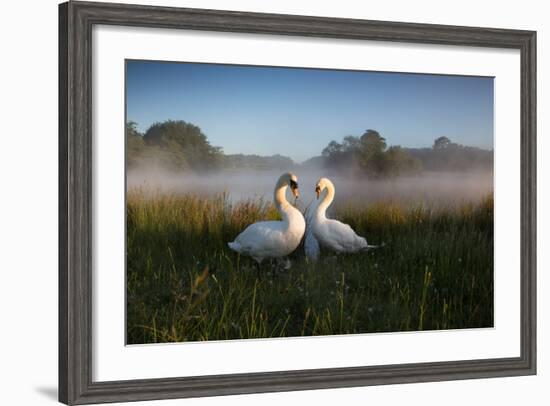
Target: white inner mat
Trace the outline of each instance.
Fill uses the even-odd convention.
[[[145,28],[93,26],[93,341],[93,380],[101,381],[320,368],[359,366],[520,356],[520,51],[482,48],[421,45],[263,35],[234,34]],[[367,70],[495,76],[495,327],[484,329],[268,339],[125,346],[125,258],[124,77],[125,59],[138,59]]]

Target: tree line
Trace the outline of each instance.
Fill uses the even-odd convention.
[[[196,172],[214,171],[222,169],[274,169],[289,170],[297,165],[291,158],[277,154],[268,156],[237,154],[224,154],[221,147],[211,145],[207,137],[198,126],[182,121],[167,120],[163,122],[151,125],[144,133],[140,133],[137,128],[137,123],[130,121],[126,123],[127,157],[127,165],[128,169],[143,168],[159,168],[177,172],[190,170]]]
[[[417,174],[423,171],[467,171],[480,169],[487,170],[493,170],[493,151],[463,145],[452,142],[448,137],[442,136],[435,139],[431,148],[406,148],[399,146],[387,146],[386,140],[376,130],[368,129],[360,136],[345,136],[341,142],[332,141],[323,149],[321,165],[337,171],[363,175],[373,178]]]
[[[438,137],[431,148],[406,148],[399,146],[388,146],[386,140],[378,131],[371,129],[367,130],[360,136],[345,136],[341,142],[331,141],[322,151],[321,155],[311,158],[302,164],[296,164],[291,158],[277,154],[270,156],[235,154],[229,155],[224,153],[221,147],[211,145],[207,137],[198,126],[184,121],[169,120],[159,123],[154,123],[144,133],[140,133],[135,122],[129,121],[126,125],[127,153],[127,165],[129,169],[142,167],[147,168],[155,167],[175,171],[191,171],[200,172],[227,169],[278,169],[285,170],[310,167],[321,168],[329,171],[373,178],[379,178],[418,174],[425,170],[436,171],[459,171],[475,169],[492,169],[493,161],[492,151],[456,144],[446,137]]]
[[[196,170],[194,171],[216,170],[222,167],[224,154],[220,147],[212,146],[199,127],[184,121],[177,121],[170,120],[160,123],[154,123],[142,135],[137,129],[137,123],[131,121],[126,124],[127,154],[127,168],[144,167],[156,167],[175,171]]]
[[[388,147],[385,139],[376,130],[368,129],[360,137],[352,136],[346,136],[341,143],[332,140],[322,152],[324,159],[324,166],[339,171],[350,171],[372,177],[381,177],[396,176],[406,174],[416,174],[422,171],[422,162],[417,158],[410,154],[400,146],[392,146]]]
[[[459,171],[482,170],[492,170],[494,156],[493,151],[459,144],[453,142],[447,137],[443,136],[435,139],[432,148],[409,148],[405,150],[421,161],[424,170],[431,171]]]

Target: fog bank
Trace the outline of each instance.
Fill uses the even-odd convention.
[[[336,190],[335,205],[350,204],[369,204],[382,201],[391,201],[414,204],[421,202],[435,204],[445,204],[479,200],[493,191],[493,176],[491,172],[472,172],[456,173],[429,172],[416,176],[382,180],[355,179],[321,171],[297,171],[301,203],[306,205],[315,198],[315,185],[318,179],[323,176],[329,177],[335,185]],[[273,188],[282,171],[249,171],[245,170],[225,171],[204,175],[191,174],[187,173],[177,174],[156,170],[128,171],[127,184],[129,190],[140,186],[145,192],[190,193],[206,196],[227,192],[232,202],[261,198],[271,201],[273,194]]]

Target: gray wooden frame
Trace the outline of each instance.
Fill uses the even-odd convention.
[[[527,31],[313,17],[98,3],[70,2],[59,5],[59,400],[64,403],[75,404],[238,394],[463,379],[536,374],[536,72],[536,32]],[[275,34],[363,40],[372,40],[520,49],[521,58],[521,343],[521,355],[517,358],[483,359],[461,361],[256,373],[195,377],[99,382],[92,381],[92,342],[91,338],[92,260],[91,228],[92,222],[92,166],[91,33],[94,24],[269,34]]]

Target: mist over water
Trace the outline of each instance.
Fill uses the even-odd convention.
[[[493,192],[493,172],[426,172],[422,175],[382,180],[354,179],[350,177],[313,170],[293,170],[298,179],[300,193],[299,206],[306,206],[315,199],[315,185],[319,178],[325,176],[332,180],[336,189],[335,205],[367,205],[379,202],[396,202],[410,205],[421,203],[446,205],[471,201],[475,202]],[[184,173],[177,174],[156,170],[134,170],[127,173],[127,186],[129,190],[139,187],[146,193],[159,193],[194,194],[204,196],[218,195],[225,192],[231,201],[235,202],[260,198],[270,202],[273,198],[273,191],[276,181],[284,171],[264,170],[229,170],[203,175]],[[291,201],[290,191],[286,196]]]

